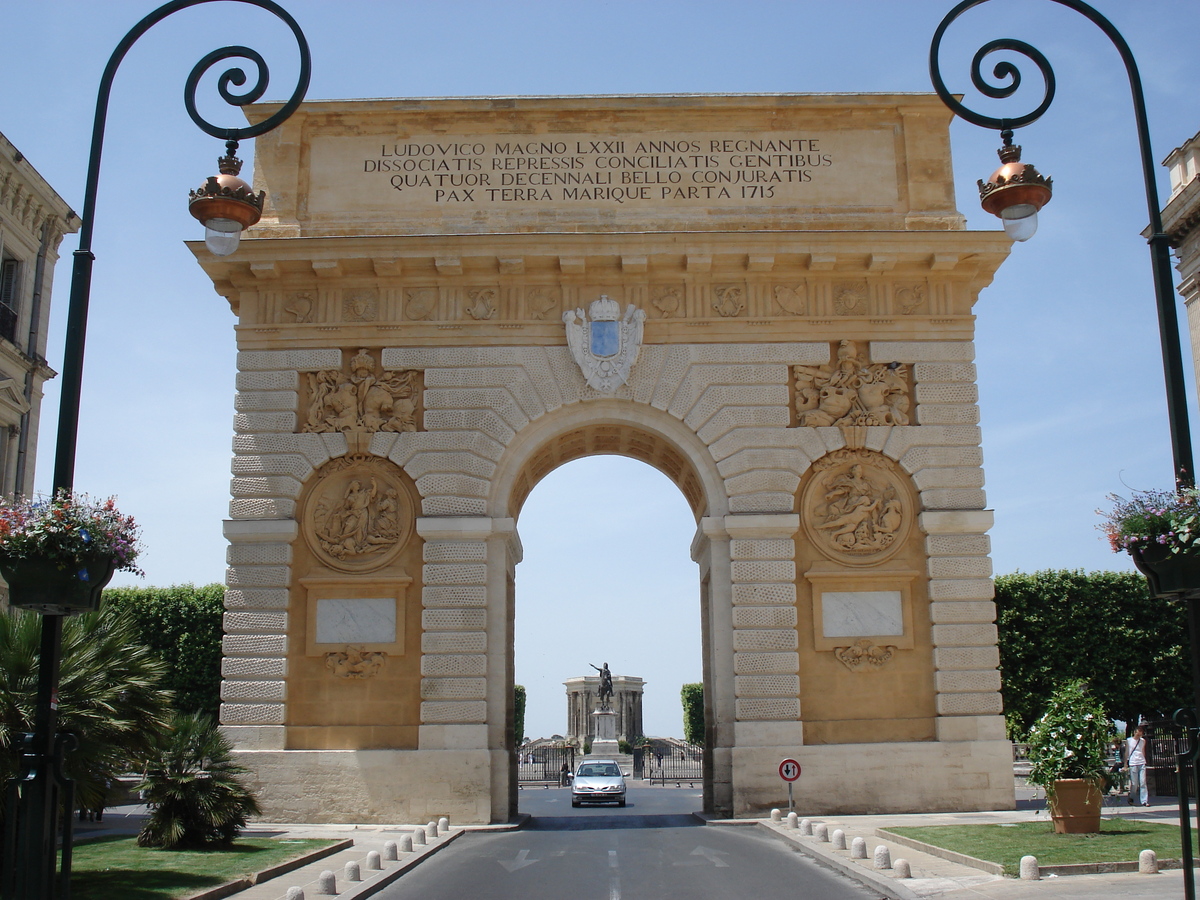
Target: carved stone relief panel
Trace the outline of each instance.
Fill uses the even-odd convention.
[[[336,677],[351,679],[366,679],[377,675],[386,662],[387,654],[380,651],[368,651],[356,646],[348,646],[345,650],[329,652],[325,655],[326,665]]]
[[[527,314],[529,318],[540,321],[552,321],[558,319],[561,305],[561,290],[556,287],[535,287],[528,290],[525,296]]]
[[[925,309],[926,303],[926,288],[924,284],[917,283],[915,284],[897,284],[894,289],[894,295],[895,311],[903,315],[912,315]]]
[[[313,292],[302,291],[287,293],[284,298],[283,307],[284,313],[294,322],[298,324],[307,324],[313,322],[313,312],[315,305],[315,298]]]
[[[862,344],[844,339],[836,347],[834,363],[821,366],[793,366],[796,419],[798,426],[907,425],[912,402],[908,366],[896,362],[867,364]]]
[[[301,399],[301,432],[339,432],[350,434],[368,434],[380,431],[390,432],[421,431],[421,373],[414,370],[383,370],[376,362],[376,356],[366,349],[360,349],[350,361],[345,371],[329,370],[305,373],[305,394]]]
[[[776,313],[781,309],[783,313],[793,316],[805,316],[809,314],[809,307],[807,285],[802,284],[796,285],[777,285],[773,287],[774,305],[772,312]]]
[[[498,309],[497,298],[497,291],[493,288],[467,289],[464,310],[467,316],[476,321],[485,321],[495,317]]]
[[[813,463],[814,474],[800,497],[800,513],[803,527],[813,545],[825,556],[839,563],[855,566],[874,565],[892,556],[904,543],[914,520],[914,511],[905,478],[893,461],[873,451],[844,449],[830,454]]]
[[[650,289],[650,305],[658,318],[682,318],[685,314],[684,289],[680,286],[655,286]]]
[[[321,562],[338,571],[359,573],[372,571],[386,565],[394,559],[412,535],[415,519],[413,504],[401,480],[400,472],[394,464],[383,458],[355,453],[332,460],[319,470],[315,487],[309,494],[303,511],[302,530],[306,543]]]
[[[894,645],[878,646],[869,639],[860,639],[850,646],[846,647],[836,647],[833,652],[836,658],[852,671],[857,670],[864,662],[875,668],[881,667],[891,659],[898,648]]]
[[[343,298],[343,320],[349,322],[364,322],[375,321],[378,317],[379,302],[378,291],[373,288],[359,288],[346,291]]]
[[[437,310],[438,302],[438,289],[433,287],[409,288],[404,293],[404,309],[407,319],[416,321],[433,319]]]
[[[833,305],[835,314],[841,316],[863,316],[869,314],[868,301],[868,290],[866,282],[838,282],[833,285]]]
[[[713,293],[714,301],[712,306],[719,316],[729,318],[735,317],[741,314],[746,307],[744,286],[738,285],[718,285],[713,287]]]

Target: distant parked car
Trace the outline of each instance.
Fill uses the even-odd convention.
[[[572,785],[572,807],[579,807],[583,803],[615,803],[620,807],[626,806],[626,786],[624,777],[617,763],[611,760],[587,760],[578,767]]]

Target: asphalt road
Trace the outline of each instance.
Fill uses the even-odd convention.
[[[533,817],[523,829],[513,832],[467,834],[376,895],[381,900],[460,900],[465,897],[524,900],[697,900],[766,897],[809,898],[813,900],[878,900],[879,894],[819,864],[780,841],[749,827],[704,827],[689,814],[702,806],[699,789],[630,787],[627,807],[587,807],[572,809],[568,789],[528,789],[521,792],[521,810]]]

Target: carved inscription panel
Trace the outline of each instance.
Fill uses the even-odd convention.
[[[350,207],[365,212],[399,211],[404,213],[449,207],[471,209],[534,205],[548,208],[689,205],[698,208],[760,206],[891,206],[899,202],[893,130],[886,128],[866,128],[850,132],[824,128],[748,135],[729,132],[578,133],[545,135],[511,134],[413,135],[409,137],[315,134],[311,138],[311,169],[323,174],[310,185],[309,207],[313,214],[338,213]],[[861,177],[862,170],[876,173],[869,180]]]

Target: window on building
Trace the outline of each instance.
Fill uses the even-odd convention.
[[[12,257],[4,257],[0,263],[0,336],[15,344],[18,318],[21,267],[20,261]]]

